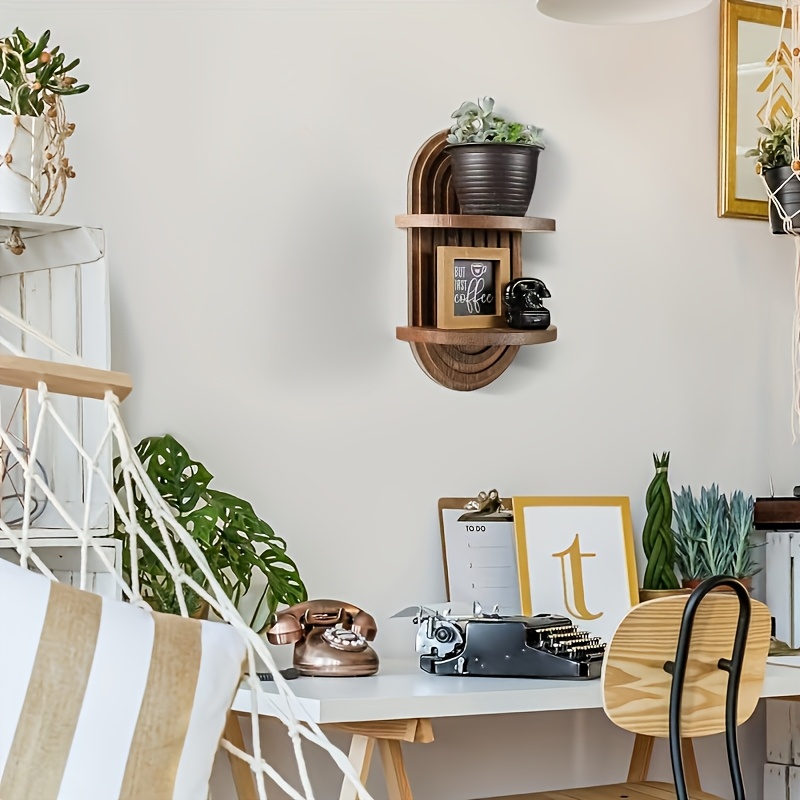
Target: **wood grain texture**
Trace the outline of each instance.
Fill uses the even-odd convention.
[[[396,332],[397,338],[403,341],[442,345],[471,346],[530,345],[551,342],[557,340],[557,329],[554,325],[542,330],[520,330],[505,328],[495,328],[448,330],[424,326],[399,326]]]
[[[39,382],[46,382],[49,392],[102,400],[107,390],[112,390],[121,401],[128,396],[132,389],[131,377],[124,373],[21,357],[0,355],[0,385],[37,390]]]
[[[628,772],[627,781],[632,782],[643,781],[648,777],[654,744],[655,738],[651,736],[645,736],[641,734],[636,734]]]
[[[359,735],[372,737],[376,739],[382,739],[399,740],[409,742],[429,742],[434,740],[430,720],[413,718],[400,720],[380,720],[365,722],[336,723],[334,727],[339,730]]]
[[[676,796],[674,788],[670,783],[646,781],[648,782],[631,782],[563,790],[557,790],[492,798],[484,798],[484,800],[675,800]],[[692,800],[721,800],[715,795],[701,791],[689,791],[689,795]]]
[[[401,745],[400,741],[392,740],[378,740],[378,746],[382,762],[386,784],[388,800],[413,800],[412,793],[405,769]]]
[[[524,336],[517,336],[513,343],[472,338],[449,341],[436,340],[437,334],[420,333],[420,339],[407,332],[409,328],[437,329],[436,251],[439,246],[464,247],[501,247],[510,249],[511,278],[522,277],[522,231],[555,230],[554,220],[529,217],[503,217],[460,215],[458,202],[453,191],[449,158],[445,153],[447,130],[432,135],[420,148],[412,161],[408,177],[407,214],[398,216],[396,222],[402,227],[412,220],[415,227],[408,227],[408,327],[398,328],[398,338],[408,342],[418,364],[430,378],[446,388],[462,391],[478,389],[496,380],[512,362],[520,345],[544,343],[537,338],[533,341]],[[531,332],[507,331],[512,335]],[[419,221],[431,227],[418,227]]]
[[[354,735],[352,738],[348,758],[358,775],[362,785],[366,785],[376,739],[363,735]],[[356,800],[360,797],[358,790],[348,779],[344,777],[339,800]]]
[[[476,348],[440,345],[411,342],[410,346],[416,360],[425,373],[434,381],[447,388],[459,391],[470,391],[482,388],[497,379],[512,362],[518,350],[518,346],[509,346]]]
[[[602,675],[605,711],[614,724],[636,733],[660,737],[668,736],[668,713],[671,676],[662,669],[665,663],[674,659],[682,615],[688,596],[674,596],[642,603],[630,611],[618,628],[609,646]],[[738,612],[738,600],[728,593],[713,593],[704,598],[696,616],[683,699],[681,733],[686,737],[710,735],[724,731],[724,712],[727,674],[717,667],[719,658],[730,658]],[[770,637],[770,612],[762,603],[751,601],[752,615],[739,694],[738,723],[742,723],[750,717],[756,707],[763,682]]]
[[[419,228],[450,228],[473,229],[477,230],[481,236],[486,236],[485,231],[498,230],[528,232],[554,232],[556,227],[555,220],[549,218],[477,215],[445,214],[402,214],[396,216],[395,221],[396,227],[404,229]],[[475,246],[485,246],[475,242]]]
[[[253,772],[245,761],[228,752],[228,758],[236,794],[237,800],[258,800]],[[230,744],[246,753],[241,727],[240,716],[250,719],[249,715],[241,715],[231,711],[227,718],[223,736]]]

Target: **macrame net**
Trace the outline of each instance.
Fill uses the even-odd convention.
[[[303,753],[304,741],[325,749],[363,798],[369,798],[347,757],[329,742],[319,727],[308,719],[277,668],[263,638],[253,631],[221,588],[193,537],[175,518],[150,479],[136,453],[121,417],[119,399],[109,390],[104,399],[84,402],[104,403],[107,419],[106,429],[90,453],[75,430],[70,430],[57,408],[60,397],[49,392],[46,384],[40,381],[37,392],[22,390],[21,408],[28,404],[28,440],[0,426],[4,500],[11,496],[19,502],[18,510],[0,515],[0,537],[6,537],[18,554],[21,566],[37,570],[56,581],[54,574],[37,551],[34,523],[43,503],[51,516],[53,509],[80,546],[80,588],[91,589],[88,563],[90,553],[101,561],[126,601],[149,610],[140,592],[137,567],[140,547],[153,553],[173,578],[177,603],[183,616],[188,616],[185,592],[192,589],[220,619],[232,626],[246,643],[248,665],[246,683],[250,690],[250,724],[253,750],[249,754],[225,739],[220,744],[228,753],[246,763],[252,772],[259,800],[266,800],[270,781],[295,800],[311,800],[314,796]],[[54,433],[65,437],[79,455],[85,476],[83,508],[78,514],[68,503],[62,502],[41,466],[40,453]],[[258,708],[272,707],[273,715],[285,725],[296,757],[300,788],[296,788],[263,757],[258,712]],[[90,509],[100,499],[110,505],[124,524],[131,561],[131,585],[126,584],[108,554],[109,535],[90,528]],[[80,364],[80,359],[6,309],[0,307],[0,318],[59,354],[60,359]],[[134,508],[134,490],[142,496],[161,536],[152,539],[128,510]],[[113,488],[111,478],[101,464],[110,451],[120,458],[115,474],[122,477],[127,503],[120,502]],[[183,544],[205,580],[202,586],[177,562],[175,540]],[[264,667],[272,673],[278,698],[264,691],[256,671]],[[26,355],[1,335],[0,344],[15,355]]]
[[[781,26],[778,33],[778,42],[772,58],[772,69],[768,99],[763,112],[762,125],[771,122],[790,122],[791,138],[791,171],[784,180],[771,186],[767,179],[767,172],[761,169],[761,175],[772,211],[778,215],[784,233],[795,236],[795,311],[792,333],[792,412],[791,417],[793,442],[797,441],[800,431],[800,215],[800,208],[793,212],[785,209],[780,199],[787,191],[800,192],[800,0],[784,0]],[[783,95],[788,87],[790,96],[790,115],[783,111],[785,103],[775,102],[779,90]],[[789,33],[788,51],[784,43],[787,29]],[[781,75],[782,71],[787,74],[789,84]]]

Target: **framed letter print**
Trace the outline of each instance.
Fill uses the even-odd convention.
[[[508,248],[458,247],[439,246],[437,250],[437,327],[445,329],[505,327],[501,298],[503,290],[510,280],[510,252]]]
[[[756,159],[744,155],[749,149],[754,148],[760,135],[758,129],[773,117],[783,122],[791,119],[791,56],[788,44],[791,30],[790,11],[780,40],[783,11],[781,0],[775,0],[775,4],[750,2],[746,0],[721,0],[720,95],[719,174],[718,216],[765,219],[769,216],[766,191],[761,178],[755,171]],[[773,86],[773,65],[777,58],[779,69]]]
[[[559,614],[571,618],[577,626],[608,642],[621,619],[638,601],[638,586],[629,497],[513,497],[513,508],[519,570],[522,613],[526,615],[541,613]]]

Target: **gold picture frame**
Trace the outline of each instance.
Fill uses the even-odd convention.
[[[569,617],[580,628],[608,642],[617,625],[629,610],[639,602],[635,549],[629,498],[620,496],[512,497],[522,614],[527,615],[539,613],[557,614]]]
[[[437,327],[444,329],[491,328],[506,327],[502,305],[502,291],[510,280],[510,248],[465,247],[439,246],[437,250]],[[485,292],[487,281],[487,263],[491,263],[491,293]],[[486,302],[481,301],[487,294],[491,294],[491,300]],[[465,270],[463,275],[456,276],[456,270]],[[469,313],[470,308],[477,309],[476,313]],[[459,265],[460,261],[475,263]],[[481,275],[476,273],[480,270],[485,270]]]
[[[720,95],[718,216],[766,220],[768,216],[768,203],[764,186],[755,171],[755,159],[745,157],[744,153],[756,145],[759,127],[774,113],[787,119],[791,117],[791,58],[787,43],[791,25],[788,19],[780,47],[778,39],[783,19],[783,6],[739,0],[721,0],[720,47]],[[773,95],[772,109],[768,108],[773,65],[777,57],[781,66]]]

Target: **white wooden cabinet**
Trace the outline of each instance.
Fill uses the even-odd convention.
[[[88,366],[103,369],[110,369],[110,325],[109,284],[104,231],[57,218],[0,213],[0,306],[31,325]],[[39,450],[38,468],[46,477],[47,483],[75,521],[81,526],[86,512],[94,536],[108,536],[113,526],[113,513],[104,491],[87,496],[87,467],[77,448],[56,426],[47,425]],[[53,406],[85,451],[98,462],[105,477],[111,481],[113,455],[110,441],[98,452],[107,424],[107,414],[102,401],[52,394]],[[0,423],[24,445],[31,442],[38,418],[37,393],[4,386],[0,388]],[[31,525],[30,539],[50,539],[47,556],[57,562],[73,564],[67,550],[78,543],[76,534],[63,521],[52,505],[43,503],[44,509]],[[16,348],[29,357],[69,363],[70,357],[39,341],[7,319],[0,319],[0,353],[13,353]],[[5,453],[7,473],[3,477],[0,513],[9,526],[21,515],[22,503],[13,495],[22,488],[22,474],[13,457]],[[17,229],[25,244],[25,251],[17,256],[2,244],[12,229]],[[9,544],[0,531],[0,557],[9,557]],[[109,550],[118,564],[116,543],[109,539]],[[65,577],[75,573],[71,566],[61,570]]]

